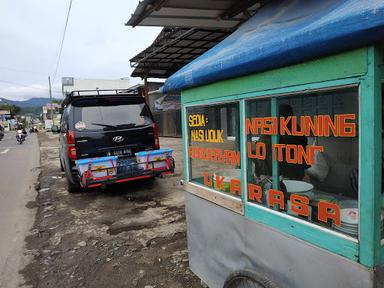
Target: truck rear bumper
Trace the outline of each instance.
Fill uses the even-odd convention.
[[[110,168],[106,168],[107,172],[105,176],[101,177],[87,177],[83,174],[84,175],[77,174],[76,176],[80,184],[84,188],[93,188],[116,183],[120,183],[138,180],[143,179],[147,179],[173,173],[175,168],[174,159],[172,158],[168,158],[166,167],[155,168],[154,163],[162,161],[154,161],[144,169],[140,168],[140,163],[136,163],[126,166],[116,167]],[[89,172],[95,172],[94,170]]]

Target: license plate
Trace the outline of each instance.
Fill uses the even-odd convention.
[[[117,150],[113,151],[113,155],[116,156],[131,156],[132,154],[131,149],[124,149],[120,150]]]
[[[131,156],[132,154],[132,153],[131,149],[124,149],[123,152],[124,155]]]

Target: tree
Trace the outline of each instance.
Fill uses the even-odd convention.
[[[13,117],[18,114],[20,113],[21,109],[20,107],[13,105],[4,104],[0,105],[0,110],[8,110],[10,111],[11,117]]]
[[[53,98],[52,101],[52,103],[57,104],[61,104],[63,100]]]

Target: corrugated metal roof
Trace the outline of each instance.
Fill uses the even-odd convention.
[[[152,26],[202,28],[209,28],[230,29],[235,27],[255,14],[260,7],[269,0],[144,0],[139,3],[134,13],[125,25],[132,26]]]

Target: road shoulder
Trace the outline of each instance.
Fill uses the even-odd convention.
[[[184,209],[184,193],[179,184],[181,173],[164,179],[158,179],[154,182],[142,181],[113,186],[105,190],[97,189],[78,194],[67,194],[64,174],[60,171],[56,136],[47,133],[40,135],[42,165],[40,179],[40,188],[36,201],[38,209],[32,233],[27,239],[28,247],[35,259],[23,270],[23,274],[32,287],[53,287],[57,288],[80,287],[146,287],[167,287],[171,288],[186,287],[196,288],[201,287],[199,279],[189,270],[186,237],[186,227]],[[165,145],[174,148],[178,159],[181,159],[181,140],[164,139]],[[182,163],[176,163],[181,172]]]

